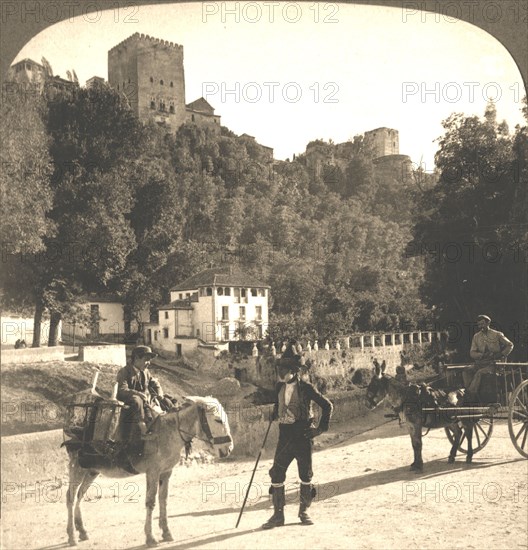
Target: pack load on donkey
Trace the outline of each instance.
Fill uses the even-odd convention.
[[[91,467],[103,463],[113,464],[116,459],[116,453],[123,446],[118,444],[123,441],[119,424],[121,412],[125,405],[116,399],[116,386],[111,399],[106,399],[95,390],[99,372],[96,370],[91,389],[74,394],[67,405],[67,414],[64,425],[64,435],[70,439],[64,441],[63,446],[79,451],[79,459],[82,466]]]

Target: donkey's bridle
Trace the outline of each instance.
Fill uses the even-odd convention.
[[[227,435],[226,436],[214,437],[212,433],[207,419],[207,415],[204,408],[200,407],[199,414],[200,421],[202,429],[206,435],[209,441],[213,442],[213,445],[218,444],[230,443],[232,440],[231,436]]]
[[[209,426],[205,409],[202,407],[198,406],[198,414],[202,430],[208,439],[201,438],[194,434],[181,430],[180,423],[179,410],[176,411],[178,416],[178,431],[182,440],[187,447],[195,438],[213,445],[218,445],[232,442],[232,438],[228,435],[219,437],[214,437]],[[183,434],[191,436],[189,440],[186,440]]]

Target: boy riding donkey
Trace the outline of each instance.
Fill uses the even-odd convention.
[[[152,421],[151,406],[157,401],[163,410],[169,410],[173,405],[172,401],[164,395],[160,383],[151,375],[149,368],[151,359],[157,356],[148,346],[139,345],[133,349],[130,363],[119,371],[117,375],[117,381],[118,385],[117,398],[130,406],[126,411],[125,423],[128,427],[128,438],[131,442],[136,440],[139,432],[142,439],[149,439],[147,424]],[[138,426],[134,430],[132,426]]]
[[[272,419],[279,421],[279,438],[272,467],[269,472],[271,477],[271,487],[274,510],[274,514],[262,527],[268,529],[284,525],[285,490],[284,485],[287,470],[292,461],[296,458],[301,481],[299,517],[303,525],[314,524],[307,512],[315,495],[315,489],[311,483],[313,474],[312,467],[312,456],[313,438],[328,430],[329,422],[333,408],[332,403],[321,394],[310,384],[300,379],[299,372],[302,365],[302,358],[297,353],[293,342],[279,360],[277,366],[280,382],[276,385],[277,396]],[[322,414],[318,428],[314,427],[314,420],[312,412],[312,401],[321,407]]]

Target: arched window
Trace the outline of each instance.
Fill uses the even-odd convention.
[[[160,85],[164,85],[164,81],[162,80],[160,80]]]
[[[173,81],[170,81],[170,87],[173,87]]]
[[[208,287],[206,290],[206,295],[208,296],[212,296],[212,288]]]
[[[119,84],[117,84],[117,85],[117,89],[119,92],[120,88]]]
[[[224,291],[223,287],[218,287],[217,289],[217,293],[219,296],[223,296],[224,292]]]
[[[192,122],[196,121],[195,120],[195,117],[193,113],[192,115]]]
[[[154,82],[152,75],[150,78],[150,82],[153,83],[153,80]]]
[[[169,110],[170,113],[173,114],[174,114],[175,110],[173,105],[170,105]]]

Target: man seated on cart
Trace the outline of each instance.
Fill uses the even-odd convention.
[[[477,325],[480,330],[473,337],[470,352],[471,358],[475,360],[475,366],[465,369],[463,373],[464,382],[468,395],[474,398],[478,397],[481,379],[484,374],[492,373],[496,374],[496,360],[505,360],[511,352],[513,348],[513,343],[500,332],[490,328],[491,318],[486,315],[479,315],[477,318]]]

